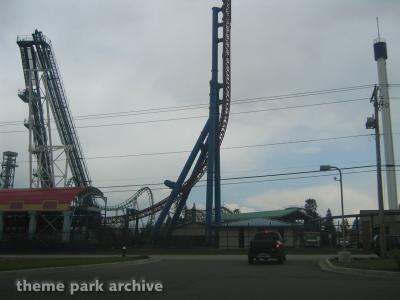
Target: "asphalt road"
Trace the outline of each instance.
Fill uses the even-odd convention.
[[[400,280],[395,278],[381,278],[324,272],[319,267],[318,262],[324,256],[300,255],[288,256],[288,260],[282,265],[272,262],[249,265],[245,256],[237,255],[218,256],[214,255],[196,255],[170,256],[153,256],[153,260],[136,263],[123,263],[107,265],[82,267],[65,270],[47,270],[0,274],[0,299],[111,299],[185,299],[189,300],[202,299],[220,299],[224,300],[239,299],[247,300],[258,299],[353,299],[375,299],[398,299],[400,294]],[[132,279],[152,281],[160,281],[163,285],[163,292],[80,292],[71,297],[69,289],[69,282],[89,282],[96,279],[104,283],[103,289],[107,289],[107,285],[111,282],[119,281],[131,283]],[[65,292],[17,292],[15,280],[24,278],[29,282],[59,281],[65,284],[66,288]]]

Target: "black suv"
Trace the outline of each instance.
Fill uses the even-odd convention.
[[[279,263],[283,263],[286,259],[286,250],[284,246],[284,240],[278,232],[270,231],[263,231],[256,234],[250,244],[248,255],[248,262],[253,265],[254,259],[258,260],[262,259],[266,260],[270,258],[277,259]]]

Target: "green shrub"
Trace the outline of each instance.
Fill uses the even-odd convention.
[[[396,250],[392,250],[389,252],[389,256],[393,259],[394,259],[399,269],[400,269],[400,249],[394,249]]]

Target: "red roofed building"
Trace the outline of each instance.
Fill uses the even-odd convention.
[[[0,189],[0,240],[15,239],[42,240],[46,239],[59,240],[63,242],[69,242],[71,229],[74,225],[72,221],[73,213],[78,207],[81,208],[81,204],[87,196],[103,197],[102,192],[93,187],[82,188],[78,187],[61,187],[57,188],[11,189]],[[83,214],[87,216],[93,213],[98,216],[97,219],[101,218],[99,209],[95,207]],[[73,218],[79,224],[88,223],[80,221],[78,215]]]
[[[71,203],[76,198],[78,194],[82,192],[85,188],[68,187],[70,188],[31,189],[0,189],[0,211],[7,212],[39,211],[66,211],[70,210]]]

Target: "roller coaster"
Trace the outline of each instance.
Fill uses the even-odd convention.
[[[230,109],[231,95],[231,0],[223,0],[222,7],[213,7],[212,46],[212,78],[210,82],[210,115],[183,169],[176,182],[166,180],[165,184],[171,188],[170,196],[154,203],[152,191],[147,187],[143,187],[128,199],[116,205],[99,204],[95,197],[105,198],[98,189],[93,188],[93,192],[81,205],[90,206],[109,212],[114,212],[118,215],[108,214],[103,216],[103,223],[110,226],[145,218],[154,224],[153,237],[156,238],[163,229],[171,230],[179,220],[193,186],[207,173],[207,203],[205,212],[201,212],[199,218],[204,218],[209,231],[211,230],[212,216],[215,215],[214,223],[219,224],[221,213],[230,213],[227,209],[221,207],[219,179],[219,150],[227,129]],[[29,129],[30,143],[30,187],[53,188],[61,184],[65,186],[72,185],[76,187],[91,187],[92,183],[71,113],[51,42],[42,32],[37,30],[30,36],[17,37],[17,41],[20,51],[25,82],[25,89],[19,91],[19,97],[29,105],[29,117],[24,125]],[[50,114],[52,114],[62,146],[55,146],[51,133]],[[54,151],[58,150],[64,152],[66,163],[65,169],[58,167]],[[222,43],[222,83],[218,79],[218,43]],[[138,200],[141,196],[147,198],[148,206],[144,208],[139,208]],[[166,215],[173,214],[170,224],[165,225]],[[33,157],[36,157],[37,170],[33,170]],[[218,27],[222,27],[222,37],[219,37]],[[73,176],[68,178],[67,165]],[[213,208],[213,194],[215,190],[215,208]],[[222,90],[222,99],[220,99],[220,90]]]

